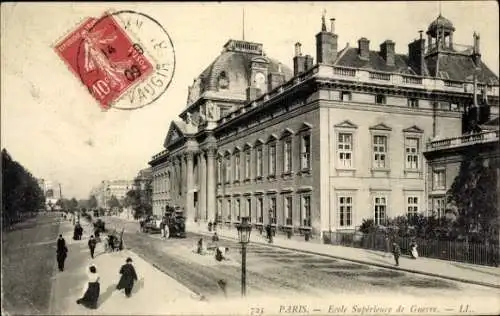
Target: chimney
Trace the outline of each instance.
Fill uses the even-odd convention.
[[[360,58],[368,60],[369,58],[369,40],[363,37],[358,40],[358,53],[360,57]]]
[[[302,56],[301,48],[301,44],[300,43],[296,43],[295,46],[295,57],[293,58],[294,70],[294,76],[304,72],[305,70],[305,56]]]
[[[386,62],[387,66],[394,66],[395,64],[395,44],[392,40],[387,40],[381,44],[380,47],[380,52],[382,56]]]
[[[422,31],[418,31],[420,32],[420,39],[414,41],[408,44],[409,56],[409,64],[417,74],[421,75],[425,75],[425,41],[423,38]]]
[[[313,62],[314,64],[313,57],[310,55],[306,55],[305,58],[305,71],[309,70],[309,69],[313,68]]]
[[[474,32],[473,37],[473,59],[474,61],[477,66],[480,66],[481,62],[480,43],[480,36]]]
[[[331,27],[330,32],[326,31],[326,27],[320,32],[316,34],[316,58],[318,63],[333,65],[337,57],[338,39],[338,35],[334,34],[335,28],[335,24],[334,26],[335,19],[330,19],[331,23]]]
[[[284,74],[282,73],[278,70],[278,72],[272,72],[268,74],[268,91],[270,91],[281,85],[285,82]]]
[[[300,56],[302,55],[301,50],[301,43],[299,42],[298,41],[295,45],[295,57]]]

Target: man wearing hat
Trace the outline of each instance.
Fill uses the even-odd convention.
[[[135,269],[132,264],[132,260],[130,257],[126,259],[126,264],[124,264],[121,268],[119,272],[121,276],[120,280],[117,286],[117,290],[125,289],[125,294],[128,298],[129,297],[131,296],[131,292],[135,281],[139,280],[138,279]]]

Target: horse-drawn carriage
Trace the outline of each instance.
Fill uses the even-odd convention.
[[[146,217],[140,221],[140,227],[142,232],[149,233],[162,233],[163,229],[165,235],[161,236],[166,238],[173,237],[186,238],[185,229],[185,218],[182,211],[177,209],[171,208],[167,208],[166,212],[162,218],[156,215],[150,215]]]

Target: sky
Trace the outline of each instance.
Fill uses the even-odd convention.
[[[499,65],[499,11],[496,1],[426,2],[349,2],[293,2],[151,3],[15,3],[1,3],[1,146],[36,177],[61,182],[64,197],[88,198],[91,189],[103,180],[133,179],[140,169],[148,167],[147,163],[155,153],[161,151],[170,123],[186,106],[188,85],[218,56],[228,39],[242,39],[243,27],[243,7],[245,12],[245,39],[263,44],[267,56],[277,59],[291,68],[295,42],[302,42],[302,53],[315,56],[315,35],[320,29],[322,12],[326,9],[326,19],[335,18],[340,50],[348,43],[355,48],[360,37],[369,38],[371,49],[378,50],[379,44],[389,38],[396,43],[396,53],[407,53],[408,43],[418,37],[418,30],[425,30],[438,15],[440,5],[442,15],[452,21],[455,27],[454,43],[472,45],[473,31],[480,33],[482,60],[498,75]],[[108,9],[137,11],[150,15],[162,24],[172,39],[176,54],[176,70],[171,84],[166,92],[154,103],[141,109],[130,111],[112,110],[104,112],[52,49],[53,45],[86,17],[102,15]]]

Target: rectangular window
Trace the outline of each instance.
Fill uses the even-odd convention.
[[[302,226],[306,227],[310,227],[311,225],[311,196],[309,195],[303,195],[301,199],[301,216]]]
[[[339,196],[338,198],[339,212],[339,226],[342,227],[351,227],[353,223],[352,222],[352,216],[353,200],[351,196]]]
[[[285,219],[284,224],[287,225],[292,225],[292,197],[290,196],[286,196],[284,199],[284,217]]]
[[[251,154],[250,149],[247,149],[245,152],[245,179],[250,179],[251,163]]]
[[[228,156],[226,156],[225,176],[225,179],[226,183],[229,183],[231,179],[230,175],[231,173],[231,158],[228,154]]]
[[[433,170],[433,190],[442,190],[446,189],[446,176],[445,169],[436,169],[438,170]]]
[[[222,200],[220,199],[218,199],[217,203],[217,207],[216,222],[220,222],[222,218]]]
[[[351,133],[339,133],[338,136],[338,159],[339,167],[344,168],[350,168],[353,166],[352,161],[352,154],[353,138]]]
[[[235,208],[236,214],[236,221],[241,221],[241,210],[240,199],[236,199],[236,204]]]
[[[217,159],[217,182],[219,185],[222,181],[222,163],[221,159]]]
[[[236,153],[235,156],[235,167],[234,165],[235,171],[234,180],[237,181],[241,180],[240,179],[240,167],[241,169],[240,160],[240,153]]]
[[[269,174],[270,176],[274,176],[276,173],[276,144],[274,143],[269,145]]]
[[[384,95],[376,95],[375,101],[376,99],[376,104],[386,104],[386,96]]]
[[[341,94],[341,99],[343,102],[347,102],[352,100],[352,96],[351,92],[347,91],[342,91]]]
[[[417,215],[418,213],[418,197],[413,196],[409,196],[408,198],[407,196],[407,213],[408,217],[412,217]]]
[[[231,221],[232,215],[231,217],[232,212],[231,203],[231,199],[228,199],[227,202],[227,210],[226,208],[227,214],[227,220],[230,221]]]
[[[387,147],[387,136],[375,135],[373,137],[373,168],[376,169],[382,169],[387,167],[386,161]]]
[[[443,197],[439,198],[436,198],[432,201],[434,201],[434,206],[433,208],[435,216],[439,219],[445,215],[445,198]]]
[[[247,198],[246,202],[247,206],[246,204],[247,215],[249,218],[251,222],[252,215],[252,213],[251,206],[252,208],[251,202],[251,198]]]
[[[311,149],[311,138],[310,134],[306,134],[301,137],[301,169],[304,170],[308,170],[310,169]]]
[[[406,138],[405,139],[405,154],[406,156],[405,161],[405,165],[406,169],[417,170],[418,170],[419,166],[419,139],[417,138],[412,138],[408,137]]]
[[[374,210],[374,219],[375,225],[385,225],[387,206],[387,204],[386,197],[375,197]]]
[[[256,156],[256,177],[262,177],[263,163],[263,153],[262,146],[258,146],[260,147],[257,147]]]
[[[263,203],[263,199],[262,197],[258,197],[257,200],[257,214],[258,218],[257,219],[258,223],[263,223],[263,209],[264,207]]]
[[[292,166],[292,143],[291,139],[286,139],[284,143],[283,154],[284,152],[283,168],[283,172],[287,173],[290,172],[291,172]]]
[[[412,98],[408,99],[408,107],[413,108],[418,108],[419,106],[419,102],[418,102],[419,100],[417,99]]]
[[[271,221],[269,221],[273,224],[276,224],[277,222],[277,210],[276,197],[270,197],[270,214],[269,214]]]

